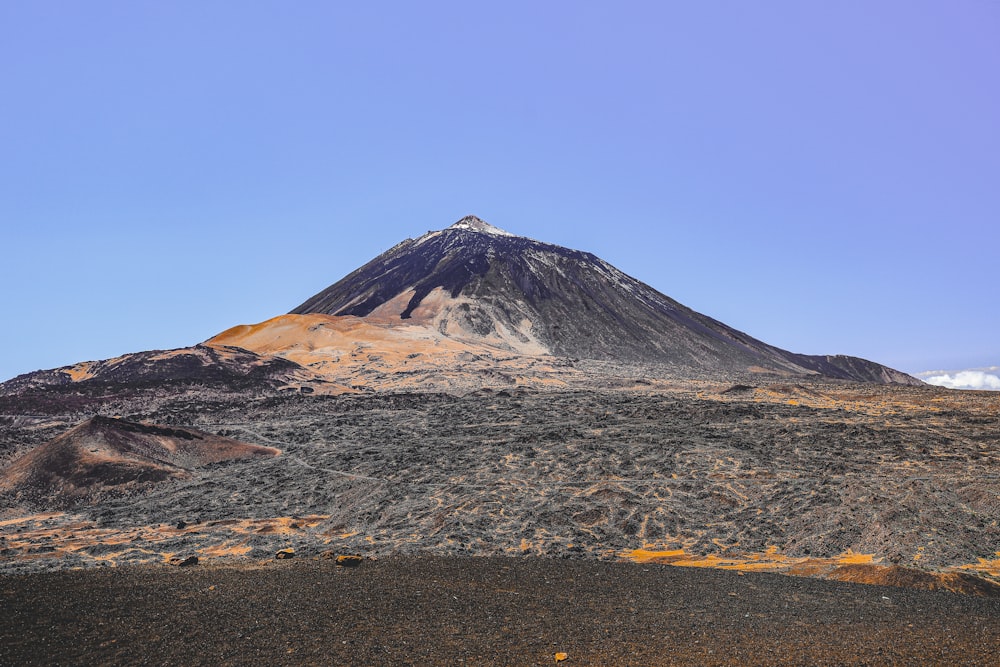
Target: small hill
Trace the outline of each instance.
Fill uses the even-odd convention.
[[[170,383],[195,384],[206,387],[219,387],[235,390],[248,389],[261,386],[273,387],[282,386],[306,372],[296,364],[277,357],[261,356],[245,350],[197,345],[192,347],[131,353],[102,361],[85,361],[70,366],[27,373],[0,384],[0,396],[20,394],[34,390],[86,382],[106,384],[127,384],[137,388],[162,386]]]
[[[979,577],[961,572],[932,572],[897,566],[881,566],[869,564],[850,564],[838,567],[826,576],[830,579],[841,581],[927,590],[938,590],[978,596],[1000,597],[1000,585]]]
[[[0,473],[0,491],[17,503],[43,503],[49,506],[64,507],[142,492],[161,482],[190,477],[194,469],[208,464],[243,458],[277,456],[280,450],[245,443],[189,428],[162,426],[96,416],[52,440],[33,449],[13,462]]]

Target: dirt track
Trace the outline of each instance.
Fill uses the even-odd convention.
[[[392,557],[344,569],[328,561],[285,561],[254,568],[196,566],[182,569],[146,566],[40,573],[0,578],[4,623],[0,625],[0,664],[181,664],[506,665],[553,664],[556,652],[567,653],[566,665],[940,664],[993,665],[1000,663],[1000,600],[760,574],[540,558]]]

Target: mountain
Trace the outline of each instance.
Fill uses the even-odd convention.
[[[410,323],[429,327],[454,340],[483,343],[522,354],[665,364],[690,373],[731,375],[752,372],[820,376],[865,382],[919,384],[914,378],[881,365],[854,357],[801,355],[776,348],[687,307],[626,274],[593,254],[514,235],[469,215],[446,229],[403,241],[292,310],[291,314],[318,314],[359,317],[376,324]]]
[[[611,371],[611,376],[739,380],[750,377],[821,378],[885,384],[921,384],[919,380],[877,363],[853,357],[799,355],[765,343],[683,305],[592,254],[514,235],[469,215],[445,229],[403,241],[285,314],[257,324],[235,326],[194,347],[138,353],[23,375],[0,385],[0,410],[17,412],[27,405],[44,412],[49,404],[83,410],[110,395],[140,391],[160,393],[173,387],[199,387],[223,392],[282,391],[328,394],[363,391],[447,391],[523,385],[585,387],[597,381],[594,373]],[[586,371],[574,365],[580,359],[611,363]]]

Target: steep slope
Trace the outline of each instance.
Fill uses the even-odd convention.
[[[404,241],[290,311],[295,314],[351,315],[381,322],[411,322],[431,326],[451,338],[488,344],[524,354],[543,354],[592,359],[665,363],[693,373],[733,374],[755,370],[782,374],[813,375],[852,380],[914,384],[920,381],[883,366],[855,358],[800,355],[775,348],[685,306],[624,273],[594,255],[509,234],[470,215],[446,229]]]

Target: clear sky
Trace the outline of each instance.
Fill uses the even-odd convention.
[[[798,352],[855,354],[910,372],[983,368],[1000,364],[998,253],[1000,218],[1000,2],[984,1],[767,2],[0,2],[0,221],[2,225],[0,377],[141,350],[192,345],[238,323],[256,322],[287,311],[393,244],[474,214],[511,232],[591,252],[687,305],[774,345]]]

